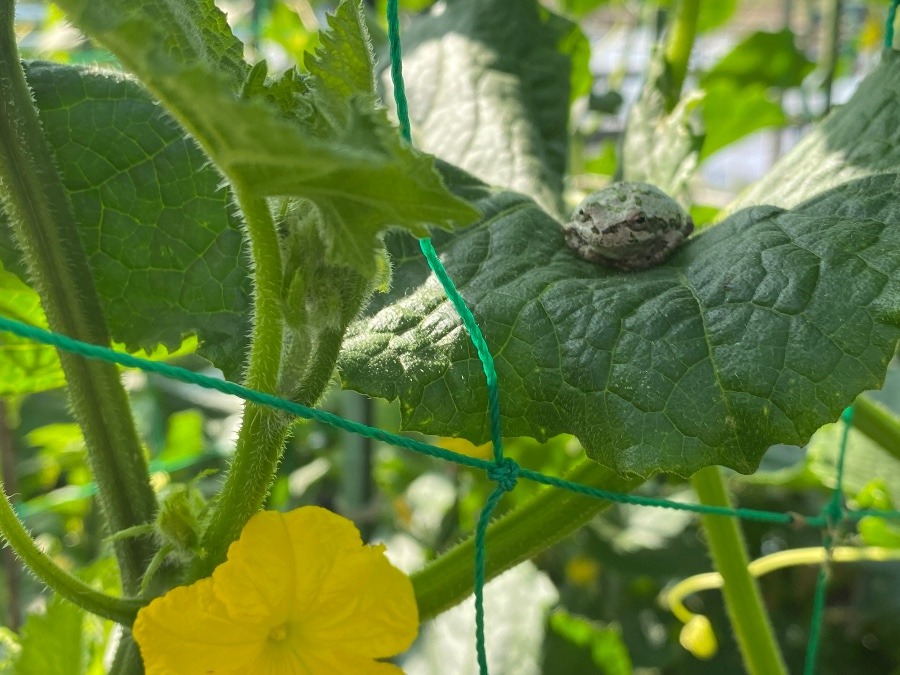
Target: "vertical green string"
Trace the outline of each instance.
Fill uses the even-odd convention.
[[[388,34],[391,66],[391,77],[394,89],[394,96],[401,135],[405,140],[411,143],[411,131],[407,98],[405,92],[405,86],[402,71],[402,59],[398,7],[398,0],[388,0],[387,7]]]
[[[471,312],[460,295],[437,255],[430,239],[424,238],[420,240],[420,247],[428,263],[463,322],[481,362],[487,380],[489,412],[494,459],[499,463],[503,458],[498,382],[493,358],[481,331]],[[388,31],[391,65],[391,77],[394,89],[394,95],[401,134],[404,139],[411,143],[411,129],[408,106],[402,70],[402,53],[398,13],[398,0],[388,0],[387,9]]]
[[[484,635],[485,631],[484,604],[483,596],[485,579],[486,531],[493,511],[505,491],[499,486],[490,495],[479,517],[475,534],[475,556],[474,560],[475,576],[474,590],[475,602],[476,645],[477,659],[481,675],[488,675],[487,655]]]
[[[893,49],[894,31],[894,26],[898,9],[900,5],[900,0],[893,0],[889,8],[886,22],[885,33],[885,40],[884,47],[887,49]]]
[[[498,483],[498,487],[489,497],[479,518],[475,534],[475,576],[474,580],[476,643],[480,675],[488,675],[488,669],[484,633],[484,607],[483,599],[486,549],[485,538],[491,514],[504,493],[514,487],[519,466],[504,458],[503,451],[498,382],[494,361],[480,327],[446,271],[429,238],[424,238],[420,240],[420,247],[428,263],[463,322],[480,360],[486,377],[491,435],[495,467],[488,472],[490,477]],[[407,141],[411,143],[411,130],[408,107],[402,71],[402,57],[398,10],[398,0],[388,0],[387,7],[388,33],[391,63],[391,75],[401,135]]]
[[[843,517],[842,498],[842,486],[849,433],[852,426],[853,407],[848,407],[841,416],[844,424],[839,451],[836,472],[836,483],[828,504],[824,510],[826,525],[823,537],[823,545],[826,549],[826,558],[819,570],[816,584],[809,639],[805,661],[804,675],[814,675],[816,668],[825,606],[830,552],[833,542],[833,531]]]

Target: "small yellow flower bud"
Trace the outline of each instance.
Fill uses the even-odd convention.
[[[679,640],[682,646],[698,659],[708,660],[716,654],[718,649],[717,641],[710,622],[706,616],[700,615],[694,615],[688,623],[682,628]]]

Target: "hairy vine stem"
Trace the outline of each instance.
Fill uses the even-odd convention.
[[[208,576],[216,566],[225,560],[228,547],[239,535],[245,524],[262,506],[270,488],[292,420],[283,413],[248,402],[237,442],[234,459],[214,506],[210,520],[202,539],[203,557],[198,559],[189,572],[190,580]],[[257,196],[236,181],[234,189],[243,213],[251,245],[254,267],[254,331],[245,383],[248,387],[269,393],[276,393],[284,340],[284,329],[281,305],[282,265],[278,236],[269,206],[265,198]]]
[[[53,152],[45,138],[18,56],[14,28],[14,1],[2,0],[0,4],[0,190],[15,238],[52,329],[80,340],[108,346],[111,341],[66,192],[55,165]],[[149,483],[149,474],[128,401],[115,366],[60,351],[59,356],[67,380],[72,410],[83,431],[106,522],[112,533],[151,521],[155,508],[155,498]],[[151,542],[145,538],[118,541],[115,546],[125,594],[137,594],[144,567],[151,554]]]
[[[136,599],[114,597],[98,591],[76,577],[61,569],[44,553],[37,546],[29,533],[18,519],[4,491],[0,503],[0,530],[12,549],[29,570],[56,593],[88,611],[126,626],[130,626],[143,602]]]

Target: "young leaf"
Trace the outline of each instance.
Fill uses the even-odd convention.
[[[181,51],[159,49],[167,43],[167,30],[184,30],[158,18],[149,2],[139,3],[137,10],[120,0],[92,0],[86,10],[84,0],[60,0],[75,25],[110,48],[140,78],[196,138],[225,175],[255,194],[305,197],[317,202],[331,231],[326,236],[328,259],[375,275],[379,232],[388,227],[404,227],[420,237],[427,232],[426,223],[449,227],[450,221],[470,222],[477,213],[446,190],[432,166],[432,159],[405,146],[382,112],[374,110],[366,97],[338,97],[360,86],[362,64],[372,65],[357,0],[344,0],[332,21],[336,38],[323,37],[324,50],[309,64],[319,71],[311,83],[299,77],[292,80],[296,88],[287,92],[294,99],[296,114],[285,114],[253,79],[261,72],[243,64],[220,63],[206,56],[223,40],[218,24],[191,37],[196,59],[176,58]]]
[[[565,245],[558,223],[522,195],[492,192],[471,183],[460,187],[469,198],[479,192],[484,221],[456,235],[439,235],[435,240],[437,250],[483,330],[497,362],[505,435],[547,438],[562,432],[576,434],[591,457],[619,472],[647,475],[663,471],[687,475],[715,463],[744,472],[754,471],[765,449],[776,442],[803,443],[821,424],[835,419],[860,391],[879,386],[900,334],[900,206],[895,200],[900,174],[883,174],[844,185],[788,212],[771,206],[747,209],[693,238],[664,265],[641,273],[621,274],[578,259]],[[341,367],[349,387],[389,399],[400,398],[404,426],[428,433],[463,436],[477,444],[489,439],[486,392],[480,364],[457,315],[409,241],[394,240],[395,291],[372,308],[370,317],[351,329]]]
[[[220,175],[171,118],[135,82],[121,75],[39,62],[26,69],[48,140],[55,151],[64,184],[68,188],[82,241],[114,340],[126,344],[132,351],[143,348],[152,351],[159,343],[174,350],[187,334],[196,334],[201,342],[199,352],[232,377],[240,375],[249,327],[249,282],[239,221]],[[0,261],[25,279],[19,255],[10,239],[10,227],[0,227]]]
[[[773,33],[760,31],[751,34],[737,45],[704,75],[700,83],[704,89],[708,84],[725,80],[739,87],[757,84],[785,89],[800,86],[803,80],[813,69],[814,65],[794,44],[794,34],[788,29]]]
[[[621,148],[621,162],[622,180],[652,183],[684,205],[690,201],[688,197],[688,182],[697,167],[704,134],[697,110],[702,100],[702,94],[687,95],[673,104],[671,74],[661,49],[657,48],[649,64],[646,82],[638,98],[630,109]]]
[[[63,0],[57,3],[65,12],[68,19],[103,43],[136,73],[164,69],[166,64],[192,63],[211,73],[218,73],[236,91],[251,67],[243,60],[243,45],[231,31],[224,13],[216,7],[214,0],[183,0],[160,2],[156,0]]]
[[[514,3],[503,0],[461,0],[436,7],[429,15],[414,22],[403,35],[404,75],[409,102],[414,144],[478,176],[485,181],[534,196],[539,205],[553,213],[561,213],[562,180],[567,160],[567,126],[570,97],[571,58],[562,49],[578,54],[577,43],[572,45],[574,24],[541,8],[535,0]]]
[[[896,171],[900,161],[900,52],[894,50],[886,50],[882,56],[882,62],[861,84],[850,100],[833,112],[775,165],[769,173],[740,196],[729,208],[733,210],[760,203],[767,203],[789,208],[820,192],[855,179],[887,171]]]
[[[727,81],[719,81],[707,85],[704,94],[702,112],[706,134],[702,144],[700,161],[722,148],[760,129],[783,126],[786,121],[786,116],[780,105],[769,98],[765,86],[750,84],[739,88]]]

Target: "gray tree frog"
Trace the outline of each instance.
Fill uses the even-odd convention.
[[[585,260],[621,270],[643,270],[659,265],[677,249],[694,229],[693,221],[677,202],[655,186],[645,183],[623,182],[614,184],[590,195],[577,207],[570,222],[562,227],[567,245]]]

